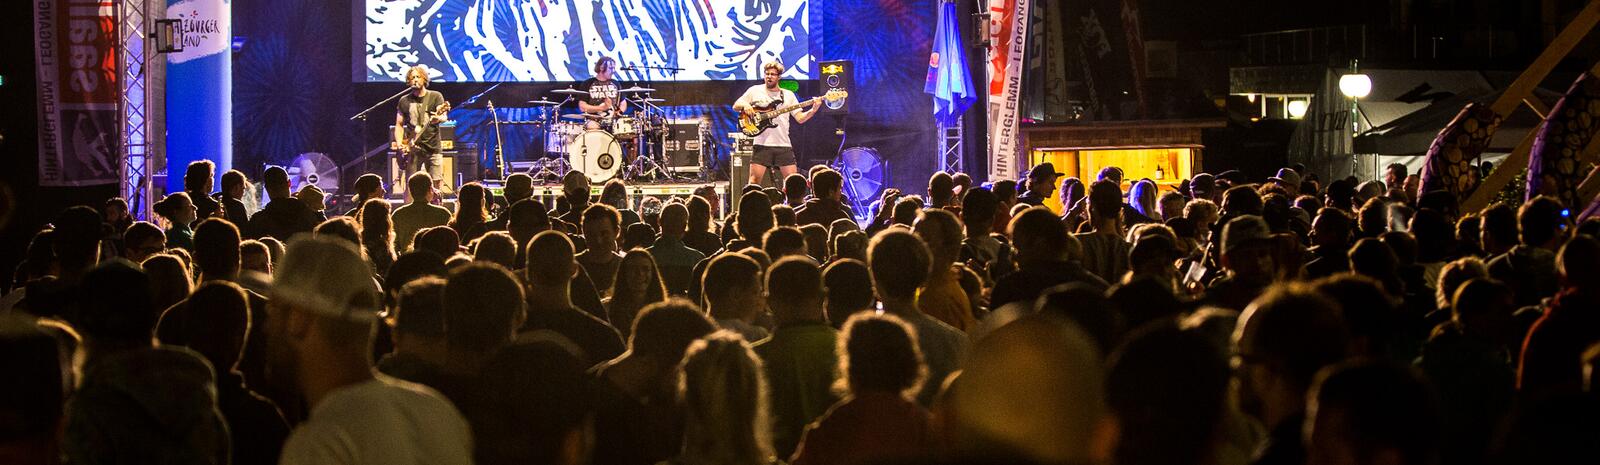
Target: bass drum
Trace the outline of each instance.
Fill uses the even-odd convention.
[[[602,130],[588,130],[570,142],[566,149],[572,169],[582,172],[592,183],[602,183],[616,177],[623,163],[621,146],[611,134]]]

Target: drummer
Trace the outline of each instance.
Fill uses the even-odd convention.
[[[613,80],[616,66],[615,60],[609,57],[601,57],[594,65],[595,77],[584,81],[578,85],[577,90],[587,91],[587,97],[578,100],[579,109],[588,117],[585,124],[587,129],[597,129],[601,127],[599,120],[609,120],[623,114],[628,108],[628,102],[621,97],[620,87],[617,82]]]

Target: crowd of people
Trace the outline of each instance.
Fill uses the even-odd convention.
[[[200,161],[188,168],[185,189],[154,204],[161,224],[133,221],[122,200],[67,209],[35,236],[0,305],[0,462],[23,464],[757,464],[990,463],[1146,465],[1585,463],[1600,456],[1600,219],[1574,222],[1567,207],[1546,196],[1464,212],[1448,194],[1417,191],[1415,177],[1396,164],[1381,181],[1323,180],[1290,166],[1261,181],[1231,170],[1164,185],[1107,167],[1092,180],[1063,176],[1046,162],[1021,180],[976,184],[966,174],[934,173],[923,196],[888,189],[860,216],[843,202],[841,174],[823,166],[787,177],[779,188],[743,187],[724,210],[715,189],[680,198],[631,199],[621,181],[607,182],[596,199],[581,173],[566,177],[550,206],[533,197],[532,178],[514,173],[499,195],[474,182],[461,187],[453,209],[443,207],[426,172],[408,179],[409,201],[392,211],[381,178],[359,178],[353,210],[330,213],[314,187],[292,193],[286,172],[270,167],[262,178],[268,200],[258,212],[245,211],[245,176],[229,170],[213,194],[214,166]]]

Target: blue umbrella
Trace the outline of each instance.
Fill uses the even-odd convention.
[[[975,100],[975,92],[969,72],[961,35],[960,19],[953,1],[941,0],[937,31],[934,40],[924,92],[934,96],[934,116],[937,121],[946,125],[956,124],[963,113]]]

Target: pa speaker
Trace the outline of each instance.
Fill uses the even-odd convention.
[[[835,90],[840,90],[846,92],[853,92],[853,63],[849,60],[819,61],[822,87],[819,94]],[[833,115],[849,114],[849,98],[832,101],[824,101],[821,113]]]

